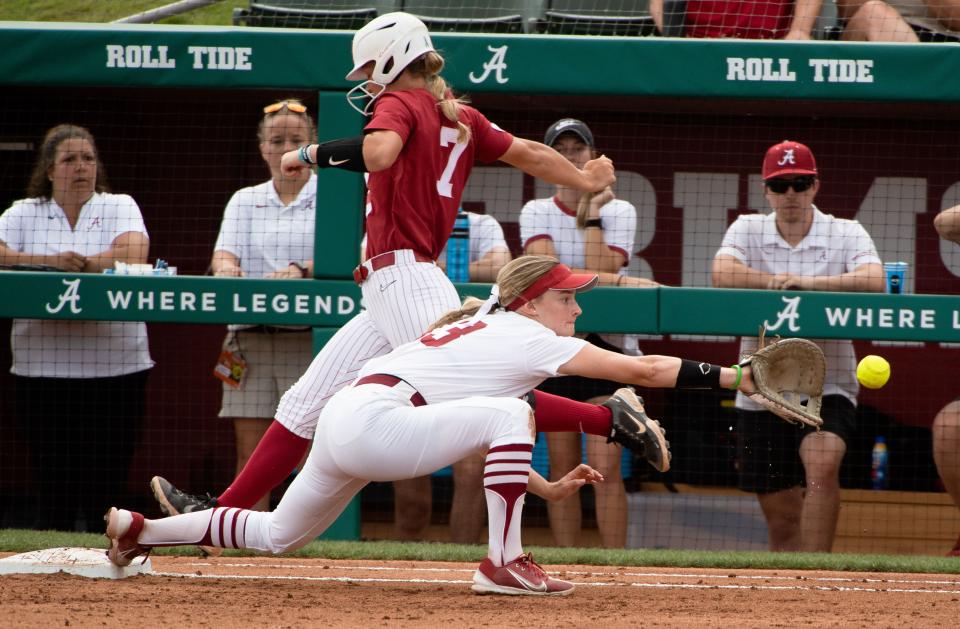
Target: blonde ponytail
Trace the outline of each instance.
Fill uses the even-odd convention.
[[[523,255],[509,262],[498,272],[496,284],[499,290],[499,303],[493,308],[502,308],[521,297],[525,291],[543,276],[552,270],[560,262],[555,257],[543,255]],[[460,308],[452,310],[444,314],[430,327],[428,331],[462,320],[472,317],[485,304],[484,300],[472,296],[466,298]]]
[[[471,297],[466,298],[460,308],[449,311],[443,315],[434,324],[429,327],[428,331],[465,319],[472,317],[485,302],[477,297]]]
[[[578,229],[585,229],[587,220],[589,217],[590,204],[591,200],[599,194],[599,192],[588,192],[581,195],[577,208],[575,224]]]
[[[464,99],[452,97],[450,87],[439,73],[444,66],[444,60],[438,53],[430,51],[411,64],[408,69],[411,73],[422,75],[426,81],[428,90],[434,97],[442,114],[450,121],[456,124],[459,132],[457,139],[459,143],[467,143],[471,137],[471,130],[466,124],[459,120],[459,106],[468,102]]]

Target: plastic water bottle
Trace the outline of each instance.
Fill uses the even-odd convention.
[[[871,472],[872,486],[874,490],[882,490],[887,488],[888,480],[888,451],[884,436],[878,436],[872,450],[872,457]]]
[[[469,216],[461,209],[458,213],[446,249],[446,274],[452,282],[469,282],[469,237],[470,233]]]

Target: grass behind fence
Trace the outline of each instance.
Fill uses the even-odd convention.
[[[51,21],[74,22],[109,22],[169,4],[170,0],[5,0],[0,5],[0,21]],[[231,25],[232,8],[249,6],[249,2],[245,0],[222,0],[218,3],[163,20],[157,23],[164,24]]]

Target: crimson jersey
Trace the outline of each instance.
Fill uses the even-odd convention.
[[[475,161],[491,162],[500,158],[513,142],[513,136],[490,123],[480,112],[469,106],[461,105],[459,117],[471,130],[471,138],[465,145],[457,142],[458,128],[441,113],[434,97],[424,89],[384,93],[377,100],[372,118],[364,130],[390,130],[399,134],[404,145],[394,164],[388,169],[370,174],[368,182],[370,210],[367,216],[367,258],[393,250],[410,249],[436,260],[450,236],[465,185]]]
[[[790,0],[689,0],[686,9],[686,25],[685,36],[690,37],[721,38],[782,39],[788,32],[793,16],[794,2]]]

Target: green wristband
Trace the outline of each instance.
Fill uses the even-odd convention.
[[[736,369],[737,373],[736,379],[732,387],[728,387],[732,390],[737,391],[741,383],[743,373],[742,368],[739,364],[735,364],[731,366],[732,369]]]

